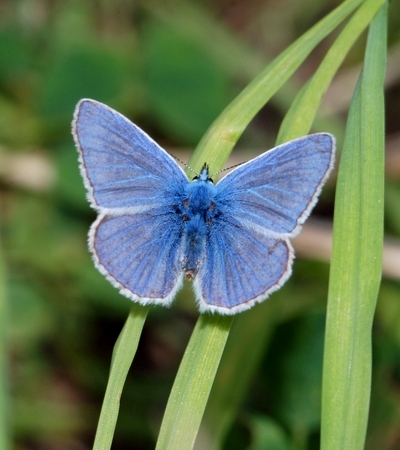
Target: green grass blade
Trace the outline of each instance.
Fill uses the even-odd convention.
[[[217,393],[212,392],[213,397],[206,409],[204,434],[208,436],[209,441],[214,443],[221,443],[234,416],[234,412],[245,392],[245,387],[250,381],[258,365],[258,360],[262,353],[261,349],[267,340],[268,334],[275,323],[267,313],[262,319],[258,309],[242,315],[236,319],[234,329],[246,329],[246,339],[249,343],[257,341],[258,345],[247,344],[248,352],[245,360],[250,361],[244,372],[241,364],[235,365],[230,358],[223,358],[220,370],[217,375],[215,385],[218,386]],[[362,5],[345,27],[330,49],[317,71],[310,81],[298,95],[287,116],[290,120],[285,119],[278,138],[278,144],[283,142],[308,133],[322,98],[334,75],[351,47],[364,29],[375,15],[383,1],[369,0]],[[243,345],[243,337],[237,333],[233,333],[230,338],[227,350],[237,348]],[[230,380],[237,380],[240,376],[241,384],[241,389],[237,389],[237,384],[227,382],[226,377],[227,372],[231,375]],[[222,415],[224,420],[215,420]],[[222,412],[220,403],[225,404]],[[232,373],[232,368],[236,368],[236,372]],[[261,326],[257,326],[261,320]],[[264,304],[260,308],[264,308]]]
[[[120,399],[126,378],[136,352],[144,323],[150,307],[144,307],[138,304],[134,303],[125,324],[115,345],[111,365],[109,378],[97,428],[93,450],[110,450],[119,411]]]
[[[206,442],[207,450],[216,450],[220,448],[236,414],[241,401],[245,394],[249,383],[253,377],[265,352],[265,348],[277,325],[294,317],[314,305],[315,298],[309,297],[300,302],[294,300],[295,292],[285,294],[281,291],[276,293],[270,300],[261,304],[256,308],[245,312],[235,319],[216,377],[205,412],[201,430],[201,443],[196,443],[195,448],[201,450]]]
[[[250,82],[269,64],[270,60],[262,49],[256,47],[240,38],[228,25],[222,26],[220,21],[209,11],[198,3],[178,1],[173,10],[167,5],[162,6],[159,2],[147,2],[145,7],[157,20],[173,29],[200,48],[232,78]],[[299,90],[299,80],[291,77],[285,84],[284,88],[277,91],[271,99],[274,108],[285,115]],[[322,116],[315,116],[315,126],[320,130],[326,129],[326,122],[329,121],[330,129],[335,129],[335,121],[337,127],[341,127],[340,119],[331,115],[328,119]],[[206,34],[209,39],[203,39]],[[353,9],[358,5],[352,4]]]
[[[0,240],[0,448],[6,450],[10,448],[9,441],[9,421],[8,419],[10,415],[9,410],[8,387],[8,379],[7,375],[8,371],[7,344],[7,330],[8,324],[7,303],[5,282],[5,268],[4,264],[2,243]]]
[[[200,316],[186,350],[171,392],[158,439],[156,449],[161,450],[189,449],[193,447],[203,414],[206,403],[233,319],[233,317],[205,314]]]
[[[215,450],[219,449],[234,418],[237,408],[247,389],[249,381],[252,377],[264,352],[264,348],[276,325],[277,313],[280,305],[275,301],[268,301],[256,308],[257,314],[253,314],[254,309],[245,312],[235,320],[222,358],[205,412],[199,436],[195,449],[201,450],[205,443],[208,450]],[[253,340],[256,334],[257,339]],[[251,328],[249,333],[249,323]]]
[[[235,144],[246,127],[255,115],[293,73],[321,40],[347,17],[361,1],[358,0],[348,0],[319,22],[272,62],[223,112],[211,126],[199,144],[189,164],[197,171],[206,160],[210,166],[212,171],[220,169]],[[218,365],[229,333],[231,318],[220,318],[225,324],[223,328],[215,330],[216,317],[210,315],[200,316],[199,325],[195,328],[188,348],[183,359],[168,402],[157,444],[158,449],[192,448],[197,434]],[[213,358],[208,362],[207,371],[198,362],[205,360],[205,354]],[[203,344],[212,341],[214,355],[210,355],[210,350]],[[218,331],[218,340],[210,339]],[[202,385],[201,391],[199,387],[200,381]],[[184,406],[191,404],[192,408]]]
[[[371,328],[381,276],[383,233],[384,119],[383,83],[386,58],[386,16],[387,8],[385,4],[373,20],[369,32],[364,67],[351,105],[338,177],[335,207],[335,218],[324,357],[321,448],[325,450],[336,449],[355,450],[364,448],[369,405],[371,374]]]
[[[240,93],[214,122],[203,137],[189,163],[191,167],[198,171],[206,160],[212,171],[220,170],[240,136],[253,118],[274,94],[289,78],[321,40],[325,37],[347,17],[361,2],[360,0],[347,0],[339,6],[314,26],[283,52]]]
[[[277,142],[279,144],[304,135],[309,132],[316,113],[323,96],[328,88],[335,74],[353,45],[363,31],[368,25],[385,0],[368,0],[360,7],[350,20],[333,44],[324,59],[311,79],[305,84],[293,103],[282,123],[278,137]]]

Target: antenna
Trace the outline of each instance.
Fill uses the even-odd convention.
[[[177,157],[173,155],[171,155],[172,157],[183,165],[197,176],[198,176],[197,172],[193,169],[186,163]]]
[[[241,165],[245,163],[246,162],[242,162],[238,163],[234,165],[220,170],[216,172],[211,175],[213,177],[218,174],[232,169]]]
[[[220,170],[210,175],[210,178],[214,177],[214,176],[226,171],[230,170],[241,165],[245,163],[246,162],[241,162],[234,165]],[[198,177],[199,175],[197,172],[186,163],[174,155],[171,154],[172,157],[179,162],[193,173]]]

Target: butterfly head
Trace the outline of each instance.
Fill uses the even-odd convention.
[[[213,183],[213,179],[209,176],[209,166],[206,164],[208,163],[204,163],[199,175],[196,175],[193,179],[192,181],[200,181],[209,182]]]

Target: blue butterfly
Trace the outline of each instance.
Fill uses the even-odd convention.
[[[319,133],[293,140],[268,151],[236,168],[215,185],[209,175],[209,168],[205,163],[199,175],[191,181],[171,156],[154,142],[147,134],[116,111],[94,100],[84,99],[78,103],[74,114],[73,133],[79,153],[81,171],[91,205],[100,214],[89,231],[89,245],[96,267],[125,296],[142,304],[171,304],[185,277],[192,281],[200,312],[213,312],[232,315],[250,308],[281,287],[290,276],[294,253],[289,238],[297,235],[316,202],[319,194],[334,165],[335,138],[327,133]]]

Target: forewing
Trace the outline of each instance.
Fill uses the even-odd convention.
[[[81,170],[92,206],[97,209],[114,208],[130,208],[130,211],[143,211],[150,208],[168,195],[175,187],[188,182],[187,177],[171,156],[160,147],[145,133],[122,115],[105,105],[93,100],[83,99],[78,104],[75,111],[73,125],[73,134],[80,156]]]
[[[316,202],[322,187],[333,167],[335,148],[335,141],[332,135],[325,133],[320,133],[293,140],[277,147],[242,165],[224,177],[217,185],[219,201],[235,211],[235,218],[246,225],[272,237],[281,235],[294,236],[299,230],[301,225],[308,216]]]
[[[123,295],[142,304],[161,303],[165,305],[171,303],[182,282],[182,270],[180,264],[180,231],[178,223],[167,215],[144,213],[118,216],[101,215],[92,226],[89,236],[89,247],[92,252],[96,266],[115,287],[119,288]]]
[[[273,292],[281,287],[290,275],[293,258],[293,250],[288,240],[284,238],[279,240],[245,227],[233,219],[229,223],[225,221],[215,225],[213,230],[209,235],[206,247],[207,251],[205,261],[194,282],[195,291],[201,312],[216,312],[222,314],[234,314],[249,309],[256,303],[264,300]]]

